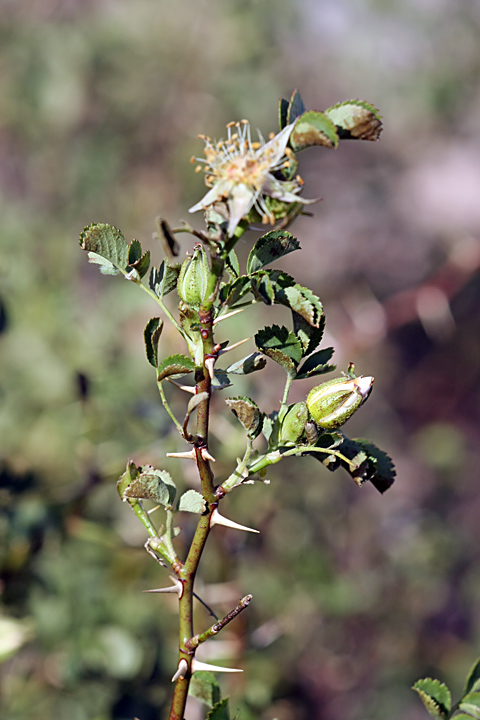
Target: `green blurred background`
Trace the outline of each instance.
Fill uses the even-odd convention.
[[[457,697],[469,666],[480,653],[480,334],[480,6],[476,0],[195,0],[24,0],[0,1],[0,396],[0,593],[0,709],[6,720],[155,720],[170,696],[177,648],[175,602],[140,591],[164,584],[164,572],[143,552],[143,529],[117,498],[115,483],[129,457],[166,468],[187,488],[196,481],[178,461],[165,461],[165,452],[181,448],[165,417],[143,349],[142,328],[157,308],[132,285],[100,275],[77,246],[79,231],[92,221],[110,222],[163,257],[151,234],[160,213],[176,224],[205,191],[188,158],[202,152],[197,133],[221,137],[226,122],[246,117],[266,135],[277,128],[277,101],[298,86],[308,106],[321,110],[343,99],[363,98],[381,109],[386,127],[379,144],[342,142],[338,150],[313,149],[301,157],[307,197],[323,197],[312,218],[300,218],[293,230],[304,250],[287,258],[284,267],[325,301],[328,343],[335,343],[340,370],[353,360],[359,373],[376,375],[373,397],[348,425],[349,434],[370,437],[394,457],[399,475],[394,486],[382,497],[371,485],[358,489],[346,474],[331,474],[311,458],[274,467],[270,485],[246,486],[224,501],[227,515],[262,530],[260,537],[219,531],[204,556],[200,592],[222,613],[251,591],[254,603],[219,639],[205,644],[203,660],[244,666],[244,674],[222,682],[240,719],[419,720],[427,716],[409,685],[428,673],[448,681]],[[241,448],[241,433],[227,409],[212,426],[217,475],[224,478]],[[271,381],[261,374],[225,394],[251,393],[267,413],[279,404],[282,377],[270,363]],[[288,320],[277,307],[272,317],[251,311],[221,328],[221,339],[240,339],[261,323]],[[183,518],[180,553],[192,534],[191,520]],[[174,334],[164,333],[164,348],[182,351]],[[295,385],[291,399],[303,399],[312,382]],[[211,621],[199,608],[198,630]],[[189,719],[201,718],[202,709],[192,704]],[[244,258],[251,243],[251,234],[239,250]]]

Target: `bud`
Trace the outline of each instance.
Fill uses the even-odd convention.
[[[204,299],[208,283],[210,272],[207,255],[204,249],[200,244],[195,244],[193,251],[193,256],[186,259],[182,265],[178,279],[177,286],[177,291],[180,298],[188,305],[198,308]]]
[[[303,433],[308,419],[308,411],[305,402],[300,402],[290,406],[283,420],[280,431],[280,435],[279,442],[283,443],[287,442],[295,444]]]
[[[367,398],[370,393],[374,378],[370,376],[366,377],[361,376],[353,379],[344,377],[331,380],[312,389],[308,395],[306,403],[309,411],[315,422],[321,427],[329,429],[334,429],[345,423]]]

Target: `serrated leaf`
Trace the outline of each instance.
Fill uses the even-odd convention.
[[[194,490],[187,490],[180,498],[178,510],[183,512],[187,512],[199,514],[205,513],[206,506],[206,502],[201,494]]]
[[[303,356],[305,357],[312,353],[319,345],[323,337],[325,322],[325,317],[323,313],[317,327],[314,327],[296,312],[292,311],[292,315],[294,330],[294,332],[301,342],[303,350]]]
[[[304,113],[297,119],[289,140],[292,149],[296,152],[304,149],[308,147],[319,145],[331,148],[337,147],[339,139],[335,125],[330,118],[323,113],[312,110]]]
[[[234,398],[226,398],[225,401],[247,432],[248,436],[252,439],[256,438],[262,430],[263,422],[263,414],[254,401],[247,397],[238,397]]]
[[[367,455],[369,466],[365,471],[365,481],[369,480],[379,492],[383,493],[392,486],[395,480],[396,472],[394,465],[388,454],[369,441],[360,438],[353,440]]]
[[[219,368],[215,368],[214,372],[214,376],[212,380],[212,388],[216,390],[221,390],[231,386],[232,384],[226,372]]]
[[[128,267],[135,270],[138,274],[139,279],[145,275],[148,270],[150,263],[150,251],[146,251],[143,255],[140,242],[137,240],[133,240],[129,247],[128,254]]]
[[[144,330],[144,337],[146,353],[148,361],[153,367],[157,368],[158,364],[158,344],[163,328],[164,322],[158,317],[154,317],[149,320]]]
[[[466,713],[477,720],[480,720],[480,692],[472,692],[463,697],[459,704],[459,709]]]
[[[176,288],[178,278],[180,271],[181,265],[177,263],[178,264],[169,265],[165,259],[158,268],[152,267],[149,278],[149,285],[153,292],[160,298],[168,294]]]
[[[285,231],[271,231],[262,236],[255,244],[249,254],[247,262],[247,274],[255,272],[274,261],[300,248],[298,240],[292,235]]]
[[[225,371],[225,373],[230,374],[246,375],[264,368],[267,362],[265,357],[259,352],[254,352],[229,366]]]
[[[313,327],[319,327],[323,317],[323,307],[318,297],[310,290],[297,284],[291,287],[287,287],[277,294],[277,302],[282,303],[301,316]]]
[[[267,305],[272,305],[275,301],[276,293],[268,272],[258,272],[252,277],[251,288],[254,296],[256,300],[264,302]]]
[[[226,259],[226,263],[225,263],[227,271],[232,275],[234,279],[238,278],[240,274],[240,267],[238,259],[236,254],[233,248],[228,255]]]
[[[240,276],[232,283],[227,283],[222,286],[220,293],[220,302],[228,307],[232,307],[245,295],[251,290],[251,279],[247,276]]]
[[[298,369],[297,375],[297,379],[303,379],[327,373],[335,369],[335,365],[328,363],[334,352],[334,348],[330,347],[321,350],[310,355]]]
[[[195,366],[194,361],[189,357],[179,354],[175,354],[165,358],[158,367],[158,374],[157,379],[160,381],[167,377],[173,377],[171,378],[179,377],[195,370]]]
[[[193,674],[191,680],[189,688],[189,694],[196,698],[210,707],[216,705],[220,700],[221,695],[220,691],[220,687],[213,673],[206,671],[198,671]]]
[[[287,124],[291,124],[300,116],[304,113],[306,108],[299,92],[296,88],[292,94],[288,107],[287,114]]]
[[[140,472],[125,489],[123,493],[124,498],[148,499],[166,506],[171,505],[175,499],[176,487],[171,475],[166,471],[162,470],[158,470],[150,466],[144,466],[139,468]]]
[[[279,105],[279,127],[281,131],[287,124],[287,120],[289,101],[283,98],[280,98]]]
[[[228,698],[224,698],[224,699],[215,704],[213,708],[209,712],[207,716],[206,720],[230,720]]]
[[[480,658],[478,658],[470,669],[468,673],[464,690],[464,696],[473,691],[480,691]]]
[[[443,720],[448,717],[451,707],[451,694],[447,686],[438,680],[429,678],[425,678],[418,681],[414,684],[412,689],[417,692],[430,715],[437,720]]]
[[[138,475],[141,469],[137,467],[133,460],[129,460],[127,463],[126,470],[119,479],[116,484],[117,490],[122,500],[125,500],[124,493],[126,489]]]
[[[84,229],[80,235],[79,242],[82,248],[88,252],[89,262],[98,265],[102,274],[115,275],[120,271],[125,273],[126,267],[128,263],[128,245],[122,233],[116,228],[107,224],[99,223],[94,223]]]
[[[337,128],[340,138],[345,139],[360,139],[374,141],[378,139],[382,129],[382,122],[381,117],[377,109],[368,103],[358,100],[352,100],[339,103],[325,111],[325,115],[332,121]]]
[[[262,353],[282,366],[291,377],[295,377],[296,372],[296,368],[302,357],[302,347],[300,342],[296,336],[285,327],[274,325],[270,327],[266,327],[255,334],[255,342],[258,348]]]

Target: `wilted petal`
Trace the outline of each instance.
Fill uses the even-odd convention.
[[[269,173],[265,179],[263,187],[263,193],[273,198],[283,202],[300,202],[306,204],[318,202],[318,200],[314,199],[309,200],[287,190],[284,186],[284,184]]]
[[[242,219],[251,209],[254,203],[256,196],[255,192],[245,184],[236,184],[233,188],[228,199],[228,205],[230,217],[228,229],[229,236],[232,236],[238,224]]]
[[[289,138],[294,126],[295,123],[288,125],[273,138],[259,149],[257,155],[259,159],[266,157],[269,159],[269,163],[272,168],[274,166],[280,161],[284,154]]]
[[[189,209],[188,212],[193,213],[205,209],[209,206],[227,197],[231,190],[231,183],[227,181],[219,181],[212,187],[200,201]]]

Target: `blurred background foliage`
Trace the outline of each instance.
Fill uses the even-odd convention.
[[[162,256],[152,233],[158,213],[175,223],[205,191],[188,160],[202,149],[197,133],[221,137],[226,122],[246,117],[265,134],[277,128],[277,101],[298,86],[308,106],[320,109],[356,96],[380,107],[386,128],[379,144],[342,142],[338,150],[314,149],[301,157],[307,197],[323,197],[312,218],[301,218],[293,230],[304,250],[285,259],[284,267],[325,301],[328,341],[334,342],[339,369],[354,361],[358,372],[377,376],[371,400],[349,423],[348,434],[370,437],[395,457],[398,481],[383,497],[371,486],[357,488],[346,474],[331,474],[311,458],[287,461],[270,472],[271,485],[247,486],[225,500],[225,513],[262,531],[258,538],[219,530],[205,554],[200,592],[220,612],[230,610],[241,596],[252,591],[254,603],[219,639],[204,645],[204,660],[240,662],[246,672],[223,685],[241,719],[418,720],[427,716],[409,685],[429,673],[448,681],[455,695],[480,648],[480,415],[480,6],[476,0],[276,0],[178,0],[2,0],[0,4],[0,358],[0,533],[1,537],[0,706],[7,720],[154,720],[169,697],[176,658],[176,613],[173,601],[140,592],[164,584],[164,572],[143,552],[143,529],[118,499],[114,484],[129,457],[167,468],[187,486],[196,482],[190,470],[163,457],[180,444],[162,409],[143,349],[142,328],[157,309],[133,286],[100,275],[79,249],[76,238],[90,221],[110,222]],[[217,475],[225,477],[241,447],[241,432],[218,396],[220,415],[212,426]],[[267,413],[278,405],[282,375],[269,363],[269,370],[228,394],[251,393]],[[256,309],[220,329],[221,339],[239,339],[269,320]],[[185,516],[178,551],[186,546],[193,527]],[[303,399],[312,383],[298,382],[291,400]],[[181,350],[175,335],[164,333],[163,348]],[[198,629],[210,622],[199,607]],[[201,717],[201,709],[192,704],[190,718]],[[247,237],[239,252],[245,256],[251,243]]]

